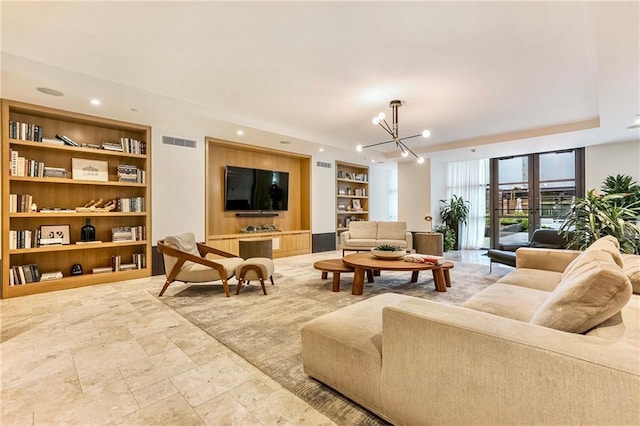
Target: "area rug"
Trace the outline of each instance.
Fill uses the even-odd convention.
[[[390,292],[414,296],[449,304],[460,305],[471,296],[497,280],[499,276],[488,272],[489,266],[457,262],[451,273],[452,287],[445,293],[436,292],[430,271],[421,272],[417,283],[410,283],[410,272],[384,272],[371,283],[365,283],[363,296],[351,296],[351,274],[343,275],[341,292],[331,292],[332,278],[322,281],[320,272],[313,269],[313,262],[321,258],[310,255],[276,259],[275,287],[267,283],[268,296],[264,296],[258,283],[251,285],[239,295],[225,298],[221,286],[183,285],[175,283],[160,300],[188,320],[224,344],[282,385],[338,424],[387,424],[383,420],[319,382],[308,377],[302,370],[300,331],[303,324],[316,317],[360,301],[378,294]]]

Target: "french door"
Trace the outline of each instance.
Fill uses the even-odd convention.
[[[491,248],[499,248],[506,245],[526,243],[536,228],[558,229],[562,223],[561,218],[570,206],[574,198],[584,196],[584,148],[491,159],[491,183],[490,187],[491,209],[490,216]]]

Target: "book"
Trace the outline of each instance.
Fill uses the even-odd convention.
[[[103,273],[112,272],[113,270],[111,266],[106,266],[104,267],[95,267],[92,269],[92,273],[95,274]]]
[[[60,140],[61,140],[67,145],[77,147],[81,145],[79,143],[64,135],[58,134],[56,134],[55,137]]]
[[[42,138],[41,142],[44,143],[56,145],[65,145],[65,143],[63,140],[59,139],[46,138]]]
[[[63,275],[61,271],[57,271],[53,272],[42,273],[39,281],[49,281],[53,280],[62,279]]]
[[[102,243],[102,241],[78,241],[74,244],[97,244]]]

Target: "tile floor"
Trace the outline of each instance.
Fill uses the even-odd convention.
[[[181,317],[151,295],[161,288],[163,276],[48,293],[0,301],[1,336],[0,355],[1,368],[0,425],[115,424],[168,424],[255,425],[262,424],[329,425],[331,421],[210,336]],[[487,263],[488,259],[479,252],[460,252],[447,255],[452,260]],[[339,252],[326,252],[326,258],[339,256]],[[318,260],[319,254],[309,255],[310,261]],[[276,258],[276,267],[280,263],[288,261]]]

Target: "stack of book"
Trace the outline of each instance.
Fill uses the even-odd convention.
[[[145,201],[144,197],[133,197],[131,198],[116,198],[116,211],[121,212],[145,212]]]
[[[133,261],[136,266],[137,269],[142,269],[146,268],[146,258],[145,253],[134,253],[133,256]]]
[[[40,177],[44,176],[44,170],[45,166],[43,162],[27,159],[24,157],[19,156],[19,152],[10,148],[9,157],[10,158],[9,171],[10,176],[19,176]]]
[[[10,286],[26,284],[41,281],[41,276],[37,264],[28,264],[26,265],[12,266],[9,272],[9,284]]]
[[[102,149],[106,150],[119,152],[123,152],[123,148],[121,143],[113,142],[103,142],[102,145]]]
[[[42,138],[43,132],[43,128],[42,126],[10,120],[9,123],[9,139],[15,139],[31,141],[35,141],[39,142]]]
[[[28,194],[10,194],[9,201],[9,213],[22,213],[31,211],[31,206],[33,202],[33,197]]]
[[[118,226],[112,228],[112,242],[135,241],[143,241],[146,237],[146,226]]]
[[[54,138],[45,138],[43,137],[41,141],[43,143],[55,145],[65,145],[64,141],[60,139]]]
[[[48,167],[44,167],[43,177],[51,177],[66,178],[67,176],[67,172],[65,168],[51,167],[46,166]]]
[[[30,230],[9,230],[9,250],[20,249],[27,249],[32,248],[33,240],[32,236],[33,232]]]
[[[145,183],[146,179],[146,175],[144,170],[138,168],[134,165],[118,165],[117,170],[117,174],[120,182],[126,182]]]
[[[125,153],[142,154],[146,154],[146,142],[130,138],[121,138],[121,145]]]
[[[95,274],[111,272],[113,272],[113,270],[112,266],[106,266],[104,267],[95,267],[92,269],[92,273]]]

